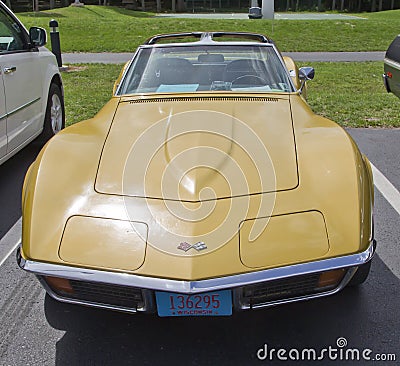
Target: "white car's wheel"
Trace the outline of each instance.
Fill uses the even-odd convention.
[[[65,127],[65,115],[64,104],[62,94],[59,86],[53,83],[50,87],[49,92],[46,111],[43,131],[40,137],[41,141],[45,142],[52,137],[58,132]]]

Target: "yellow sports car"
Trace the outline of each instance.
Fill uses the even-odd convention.
[[[314,69],[307,67],[298,69],[290,58],[282,57],[272,40],[260,34],[226,32],[157,35],[140,46],[117,80],[112,98],[94,118],[74,125],[60,132],[48,142],[27,172],[23,190],[23,223],[22,244],[17,253],[18,264],[23,269],[36,275],[50,296],[60,301],[122,311],[156,313],[160,316],[224,316],[238,310],[259,308],[329,295],[337,292],[347,285],[359,285],[367,278],[375,248],[373,233],[373,185],[370,164],[347,133],[333,122],[314,114],[305,101],[305,82],[314,77]]]

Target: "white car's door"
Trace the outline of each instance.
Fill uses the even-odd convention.
[[[7,123],[8,147],[8,153],[22,144],[40,129],[44,119],[42,111],[42,94],[41,71],[39,66],[38,53],[30,52],[0,56],[0,63],[3,74],[3,79],[6,97]]]
[[[3,79],[5,94],[5,105],[7,117],[7,127],[8,145],[7,152],[9,153],[18,147],[40,130],[44,118],[42,108],[42,90],[40,62],[40,53],[37,51],[32,51],[28,45],[28,36],[24,28],[9,14],[0,8],[0,66]]]
[[[7,117],[5,106],[5,98],[4,87],[1,72],[0,74],[0,159],[6,154],[7,148],[7,130],[6,125],[7,121]]]

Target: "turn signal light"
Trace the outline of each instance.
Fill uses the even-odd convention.
[[[44,278],[48,285],[56,292],[62,292],[71,294],[75,292],[74,291],[71,285],[69,280],[64,278],[52,277],[48,276],[44,276]]]
[[[345,269],[337,269],[339,270],[334,270],[321,273],[319,279],[318,284],[318,288],[333,287],[335,287],[339,285],[343,278],[345,273]]]

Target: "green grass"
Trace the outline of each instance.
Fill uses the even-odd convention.
[[[392,94],[387,93],[382,81],[383,67],[382,62],[361,62],[359,63],[307,63],[315,68],[316,76],[314,80],[308,83],[308,101],[314,112],[324,116],[346,127],[400,127],[400,100]]]
[[[387,94],[381,79],[383,68],[382,63],[378,62],[364,63],[307,63],[315,68],[316,76],[314,80],[308,83],[308,101],[314,112],[333,120],[346,127],[400,127],[400,100],[391,94]],[[113,84],[123,65],[106,65],[92,64],[90,65],[82,65],[63,75],[65,87],[65,97],[67,121],[67,125],[92,117],[111,97]]]
[[[70,125],[83,120],[93,117],[105,104],[111,97],[114,83],[118,76],[121,70],[123,65],[117,65],[92,64],[88,65],[73,65],[68,72],[62,73],[64,84],[66,118],[66,125]]]
[[[86,6],[82,8],[70,7],[39,13],[22,13],[18,15],[27,27],[34,25],[41,26],[48,29],[49,20],[53,18],[58,19],[61,38],[61,44],[63,52],[131,52],[146,39],[155,34],[160,33],[213,30],[257,32],[270,35],[278,45],[281,51],[381,51],[386,50],[389,44],[398,33],[400,28],[400,10],[358,14],[367,19],[353,20],[275,20],[272,28],[272,21],[266,20],[251,21],[247,19],[240,20],[189,19],[156,18],[150,13],[136,12],[116,7]]]

